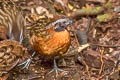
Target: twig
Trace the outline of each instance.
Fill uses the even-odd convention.
[[[99,71],[99,75],[101,75],[103,68],[103,64],[104,64],[103,60],[104,48],[102,48],[100,59],[101,63],[101,67]]]
[[[79,53],[83,50],[90,46],[90,44],[86,44],[81,46],[80,46],[72,50],[67,52],[67,53],[62,56],[64,57],[73,56],[78,54]]]
[[[82,62],[85,66],[86,67],[86,71],[90,79],[91,76],[89,72],[89,68],[85,61],[82,61]]]
[[[27,79],[22,79],[25,80],[32,80],[43,77],[41,76],[33,76],[35,77],[31,77]]]
[[[102,47],[106,47],[111,48],[109,47],[113,48],[120,47],[120,45],[108,45],[96,44],[90,44],[93,45]]]
[[[79,45],[80,47],[80,44],[78,40],[76,32],[74,30],[75,39],[78,47]]]

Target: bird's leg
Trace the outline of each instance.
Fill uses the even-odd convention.
[[[19,66],[23,65],[25,66],[21,69],[26,69],[24,68],[28,69],[32,61],[32,58],[29,58],[28,59],[18,65]],[[32,55],[32,57],[37,53],[35,51]]]
[[[49,74],[55,71],[56,73],[56,78],[58,76],[58,72],[59,72],[62,71],[60,72],[65,71],[57,67],[56,60],[54,57],[54,68],[47,74]]]

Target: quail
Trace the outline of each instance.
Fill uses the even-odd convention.
[[[25,30],[26,23],[24,17],[23,12],[20,7],[21,6],[17,6],[12,0],[1,0],[0,3],[0,40],[7,40],[5,39],[17,41],[21,43],[23,42],[23,39],[25,35],[25,32],[26,28]],[[23,63],[20,63],[18,66],[22,64],[23,65],[25,66],[22,68],[27,68],[27,67],[29,64],[29,59],[26,59],[28,60]]]
[[[47,24],[47,21],[46,24],[42,25],[43,23],[39,25],[39,24],[38,22],[36,26],[35,24],[31,30],[31,31],[30,35],[31,33],[30,43],[34,50],[38,52],[40,54],[44,56],[45,56],[49,57],[54,58],[54,67],[49,73],[53,72],[54,71],[56,72],[56,76],[58,75],[58,71],[63,71],[63,70],[58,68],[56,64],[56,60],[55,57],[57,56],[61,56],[66,53],[69,48],[71,40],[70,42],[70,34],[67,30],[66,27],[67,29],[67,25],[68,26],[74,22],[68,18],[61,18],[63,19],[59,19],[53,22],[51,22],[49,23],[49,19],[47,19],[47,20],[49,24]],[[44,19],[43,22],[45,22]]]

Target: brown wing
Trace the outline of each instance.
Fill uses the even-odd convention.
[[[13,68],[18,64],[19,60],[25,53],[23,52],[25,52],[25,48],[19,43],[15,41],[5,40],[3,41],[1,41],[0,44],[0,72],[2,76],[2,72],[3,73],[7,72]]]

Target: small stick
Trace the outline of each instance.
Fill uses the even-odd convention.
[[[103,64],[104,64],[103,60],[104,48],[102,48],[100,59],[101,63],[101,67],[99,71],[99,75],[101,75],[103,68]]]

